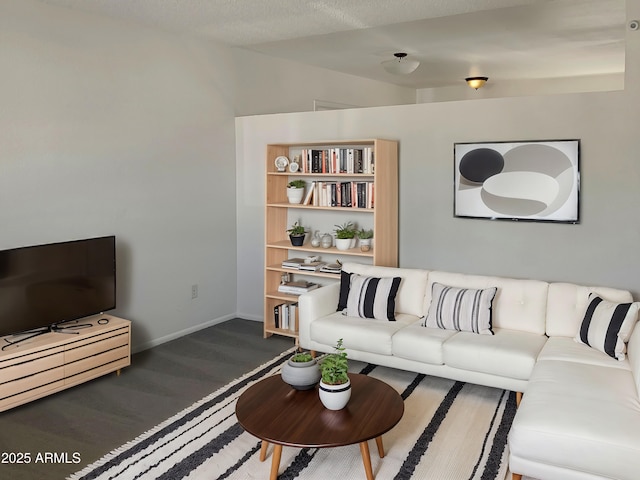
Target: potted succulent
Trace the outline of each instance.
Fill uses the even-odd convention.
[[[327,409],[334,410],[339,410],[345,407],[351,395],[351,387],[350,380],[347,373],[348,369],[348,363],[347,356],[343,343],[343,339],[339,339],[334,348],[335,352],[324,356],[320,364],[321,379],[320,380],[319,392],[320,400]]]
[[[373,236],[373,229],[366,229],[362,228],[357,232],[357,236],[359,240],[360,250],[364,252],[369,251],[371,247],[371,243]]]
[[[289,203],[293,204],[297,204],[301,203],[304,195],[304,191],[306,184],[305,180],[300,179],[289,181],[287,188],[287,196]]]
[[[291,357],[283,366],[281,370],[281,379],[292,387],[297,390],[306,390],[313,389],[320,379],[321,375],[316,359],[308,352],[298,352]]]
[[[339,250],[347,250],[353,248],[355,240],[356,234],[356,230],[354,224],[351,222],[346,222],[341,225],[335,225],[336,229],[334,230],[336,234],[336,248]]]
[[[292,246],[302,246],[304,243],[305,235],[306,233],[304,227],[295,222],[287,231],[289,235]]]

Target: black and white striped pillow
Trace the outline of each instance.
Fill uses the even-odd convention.
[[[576,336],[575,341],[585,344],[610,356],[619,360],[625,360],[626,344],[637,320],[640,303],[636,302],[630,303],[614,303],[605,300],[592,292],[589,296],[589,303],[583,318],[580,330]]]
[[[426,327],[493,335],[492,326],[492,303],[497,291],[497,287],[478,290],[452,287],[433,282],[432,289],[432,298],[427,317],[422,326]]]
[[[349,291],[347,300],[346,313],[349,316],[354,316],[364,318],[371,318],[383,320],[395,321],[395,298],[401,281],[401,277],[388,277],[382,278],[372,277],[368,277],[356,274],[351,274]]]

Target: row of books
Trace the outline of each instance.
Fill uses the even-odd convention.
[[[341,271],[341,265],[338,263],[329,263],[318,261],[308,262],[301,258],[290,258],[282,262],[282,268],[304,271],[311,271],[313,272],[318,271],[328,273],[339,274]],[[291,282],[285,285],[291,286]]]
[[[300,168],[302,173],[346,173],[350,174],[355,173],[370,174],[374,174],[374,155],[372,147],[356,148],[336,148],[325,149],[303,149],[302,151]]]
[[[292,331],[293,332],[297,331],[298,302],[292,303],[284,303],[274,306],[274,322],[275,328],[279,328]]]
[[[374,182],[331,182],[313,181],[308,189],[302,204],[315,206],[332,207],[374,208]]]

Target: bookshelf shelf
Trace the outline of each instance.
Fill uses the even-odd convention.
[[[264,338],[274,334],[292,337],[298,343],[297,318],[291,320],[289,329],[276,327],[274,310],[282,311],[281,305],[297,303],[298,296],[277,292],[282,273],[287,272],[293,280],[308,279],[321,286],[340,280],[340,274],[282,268],[282,261],[293,257],[320,256],[323,262],[334,263],[336,259],[388,266],[398,266],[398,143],[392,140],[374,139],[361,139],[304,143],[283,143],[267,145],[266,161],[265,218],[264,319]],[[314,231],[331,232],[334,226],[352,220],[360,228],[374,229],[374,247],[365,253],[358,247],[343,251],[334,246],[327,248],[311,246],[310,239]],[[286,192],[287,184],[293,179],[303,179],[307,185],[305,193],[314,185],[314,194],[319,198],[318,184],[332,190],[333,195],[322,196],[324,201],[306,204],[288,204]],[[286,231],[296,221],[308,229],[306,243],[297,247],[292,246]],[[278,172],[274,160],[279,156],[286,156],[291,163],[297,156],[306,165],[297,172]],[[312,170],[313,158],[321,158],[326,172]],[[345,152],[354,160],[344,164],[346,172],[340,160]],[[354,194],[360,207],[340,206],[355,204]],[[351,193],[351,203],[346,202],[346,193]],[[360,167],[362,171],[374,173],[359,173]]]

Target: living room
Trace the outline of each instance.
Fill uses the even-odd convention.
[[[144,350],[210,325],[237,317],[259,321],[262,317],[264,159],[266,143],[361,138],[387,138],[399,141],[399,249],[401,266],[611,286],[630,290],[637,299],[640,295],[638,274],[640,230],[634,221],[639,201],[636,133],[640,122],[640,34],[627,30],[624,90],[511,97],[415,104],[415,91],[339,75],[324,83],[299,76],[291,62],[269,60],[219,44],[31,0],[0,2],[2,37],[0,55],[7,70],[0,81],[3,101],[0,117],[3,168],[0,186],[2,248],[113,234],[118,238],[118,315],[133,321],[133,351]],[[453,146],[455,142],[532,140],[581,139],[580,223],[576,225],[460,219],[453,216]],[[371,108],[317,112],[301,111],[315,99],[365,105]],[[627,19],[640,18],[640,0],[626,0]],[[251,69],[265,64],[266,75],[252,74]],[[292,83],[310,85],[305,91],[290,88]],[[198,298],[192,299],[193,285],[198,284]]]

